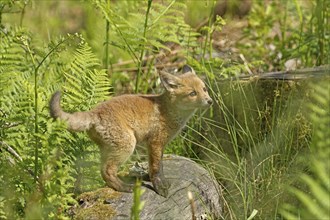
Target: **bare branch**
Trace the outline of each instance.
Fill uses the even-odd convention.
[[[2,141],[0,141],[0,146],[2,147],[8,152],[16,158],[17,160],[22,161],[22,159],[20,155],[10,146],[6,143]]]

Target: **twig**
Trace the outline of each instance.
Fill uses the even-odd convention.
[[[153,66],[156,68],[162,68],[169,67],[180,66],[184,64],[184,62],[178,62],[176,63],[157,64]],[[125,71],[130,72],[134,72],[138,70],[138,68],[136,67],[132,67],[128,68],[115,68],[114,67],[113,72],[119,71],[123,72]],[[151,67],[145,66],[147,67],[141,67],[141,70],[146,70]]]
[[[22,162],[23,160],[21,156],[9,145],[6,143],[2,141],[0,141],[0,147],[5,149],[6,151],[12,155],[18,160]],[[26,171],[33,177],[35,176],[34,172],[30,169],[28,168]],[[9,160],[9,163],[13,164],[11,165],[16,165],[15,160],[9,157],[8,160]],[[37,181],[39,177],[37,175]]]
[[[249,74],[252,75],[253,74],[250,68],[249,67],[247,62],[243,54],[239,54],[239,56],[242,60],[244,63],[244,65]]]
[[[2,127],[5,128],[11,128],[17,126],[24,123],[20,122],[15,122],[13,123],[4,123],[6,124]]]
[[[188,191],[188,197],[191,207],[192,216],[192,220],[196,220],[195,211],[196,207],[195,209],[195,205],[192,193],[190,192],[192,191]]]
[[[155,58],[157,58],[168,55],[170,54],[168,54],[164,52],[160,52],[160,53],[156,55],[152,55],[144,57],[142,60],[143,61],[151,60]],[[134,60],[126,60],[124,61],[123,61],[119,63],[113,64],[113,67],[116,67],[125,65],[134,63]],[[182,50],[174,50],[169,53],[171,54],[169,55],[174,55],[180,52]]]
[[[307,68],[294,70],[284,71],[270,72],[258,74],[248,75],[240,75],[240,76],[223,79],[220,81],[235,80],[235,79],[242,80],[252,80],[250,79],[267,80],[273,79],[280,80],[295,80],[311,78],[324,77],[330,77],[330,65],[323,65],[325,66],[321,66],[312,68]]]
[[[207,18],[203,20],[198,24],[197,25],[195,28],[195,29],[197,32],[201,31],[201,28],[207,25],[209,21],[209,19]]]
[[[0,141],[1,147],[4,147],[6,151],[10,153],[12,155],[17,159],[20,161],[22,161],[22,159],[20,155],[11,147],[6,143],[2,141]]]

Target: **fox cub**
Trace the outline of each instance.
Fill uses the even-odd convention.
[[[197,109],[210,106],[212,102],[204,83],[195,73],[193,69],[188,66],[184,66],[181,75],[175,76],[165,72],[159,72],[161,82],[165,89],[164,93],[157,95],[123,95],[111,98],[111,99],[100,104],[90,111],[84,112],[67,113],[62,110],[60,104],[60,92],[56,92],[52,97],[50,101],[50,114],[54,119],[58,118],[67,122],[69,131],[86,131],[91,139],[99,145],[101,156],[101,173],[104,180],[108,186],[118,191],[128,192],[132,192],[132,185],[122,182],[117,176],[117,171],[119,166],[128,159],[133,152],[137,144],[146,144],[148,149],[149,163],[149,175],[155,191],[162,196],[167,197],[170,184],[164,177],[162,163],[162,159],[164,147],[168,143],[177,135]]]

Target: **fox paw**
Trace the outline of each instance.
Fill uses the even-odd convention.
[[[122,184],[121,189],[121,190],[118,191],[125,192],[133,192],[134,185],[133,184],[129,184],[126,183]]]
[[[107,185],[111,188],[119,192],[126,192],[130,193],[133,192],[134,185],[133,184],[121,183],[120,185],[116,185],[116,186],[109,184]]]
[[[162,179],[158,177],[154,179],[153,184],[155,191],[160,195],[166,198],[168,197],[169,190],[170,186],[170,182],[164,178]]]

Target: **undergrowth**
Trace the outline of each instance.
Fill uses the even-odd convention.
[[[166,152],[190,157],[209,169],[214,174],[222,188],[221,201],[224,207],[223,219],[305,219],[315,217],[321,219],[329,212],[329,163],[329,87],[327,75],[324,84],[305,82],[260,81],[252,80],[243,82],[233,78],[253,69],[271,70],[284,69],[286,60],[295,59],[303,68],[329,63],[329,2],[325,0],[312,1],[310,5],[292,1],[275,1],[265,5],[256,0],[247,18],[248,26],[239,42],[235,45],[245,57],[252,61],[236,62],[219,57],[213,46],[217,32],[221,32],[226,22],[220,16],[213,20],[215,1],[206,1],[204,13],[208,16],[207,25],[198,32],[189,26],[185,20],[187,5],[185,1],[87,1],[80,7],[71,2],[42,3],[40,9],[46,11],[52,7],[63,7],[84,17],[81,27],[68,27],[55,22],[49,29],[56,37],[41,29],[39,34],[33,22],[43,27],[44,23],[31,19],[34,1],[7,1],[0,2],[0,219],[31,219],[68,219],[68,208],[76,203],[74,195],[103,186],[99,171],[99,157],[97,147],[82,133],[74,134],[67,131],[65,124],[51,119],[49,115],[48,104],[51,94],[58,90],[63,90],[63,107],[68,111],[87,110],[109,97],[113,91],[125,90],[131,92],[158,92],[157,68],[174,69],[187,62],[205,79],[215,103],[209,111],[200,111],[189,124],[182,134],[171,143]],[[143,207],[138,198],[132,212],[136,218]],[[11,25],[16,12],[16,25]],[[87,18],[84,14],[96,14]],[[64,29],[72,34],[61,33]],[[77,30],[83,34],[73,34]],[[173,65],[164,65],[165,61]]]
[[[95,158],[96,150],[95,146],[82,134],[72,134],[66,131],[64,123],[55,122],[49,117],[48,104],[51,94],[56,90],[65,91],[64,106],[68,109],[87,109],[108,97],[110,85],[105,71],[96,69],[99,64],[98,59],[92,54],[91,49],[81,36],[72,36],[62,37],[53,41],[47,45],[37,46],[29,33],[19,28],[1,31],[1,45],[0,76],[1,90],[0,105],[1,113],[0,117],[1,135],[1,189],[2,201],[6,208],[6,218],[16,218],[24,216],[28,218],[57,217],[65,217],[65,211],[70,204],[74,204],[73,193],[97,184],[92,174],[98,169],[98,162]],[[89,163],[89,169],[85,168]]]

